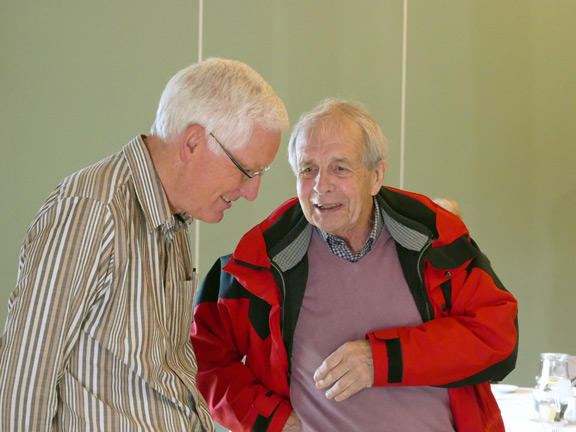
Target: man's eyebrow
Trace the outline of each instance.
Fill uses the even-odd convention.
[[[351,163],[350,159],[345,157],[342,157],[338,158],[330,159],[329,164],[340,163]],[[299,165],[305,165],[316,164],[318,163],[310,159],[300,159],[298,162]]]
[[[331,163],[350,163],[350,159],[346,158],[336,158],[331,161]]]

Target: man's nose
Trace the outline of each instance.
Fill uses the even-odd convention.
[[[328,171],[324,170],[319,170],[317,175],[315,181],[314,189],[317,193],[322,194],[332,191],[332,176]]]
[[[248,201],[254,201],[257,197],[260,185],[261,180],[261,176],[256,176],[250,179],[246,179],[242,184],[240,188],[240,192],[243,197]]]

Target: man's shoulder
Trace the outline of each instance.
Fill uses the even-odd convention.
[[[379,195],[388,202],[397,203],[397,201],[400,205],[412,202],[416,205],[423,205],[426,207],[430,208],[434,207],[431,198],[423,194],[387,186],[383,186],[380,190]]]
[[[427,196],[412,192],[387,187],[383,187],[378,194],[378,200],[384,213],[384,219],[389,229],[392,222],[396,228],[401,227],[401,229],[391,231],[396,240],[400,236],[404,237],[408,233],[412,233],[409,237],[420,236],[419,244],[423,245],[424,236],[435,241],[435,245],[451,243],[461,237],[469,235],[466,225],[455,215],[442,209]]]
[[[124,157],[122,152],[118,152],[90,166],[84,168],[66,177],[59,186],[58,194],[60,199],[73,198],[83,198],[97,201],[104,205],[108,205],[118,193],[121,189],[125,188],[131,179],[129,167]]]

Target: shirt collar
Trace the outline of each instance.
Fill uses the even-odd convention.
[[[332,253],[350,262],[357,262],[369,252],[370,252],[381,233],[383,228],[383,223],[380,210],[375,198],[373,198],[374,208],[373,214],[374,220],[373,226],[369,236],[361,250],[357,253],[353,254],[346,243],[340,238],[324,231],[317,227],[316,228],[324,242]]]
[[[152,230],[162,227],[163,232],[170,237],[174,235],[184,227],[187,227],[193,220],[192,216],[186,213],[181,213],[177,215],[172,214],[168,200],[161,182],[144,141],[146,135],[139,135],[123,147],[123,152],[131,172],[137,197],[147,221],[149,228]]]

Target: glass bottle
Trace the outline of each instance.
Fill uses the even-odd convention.
[[[542,353],[540,356],[540,374],[537,378],[537,383],[533,393],[535,407],[541,420],[547,422],[560,422],[564,420],[564,415],[568,406],[568,402],[573,396],[568,370],[568,361],[569,355],[564,353]]]

